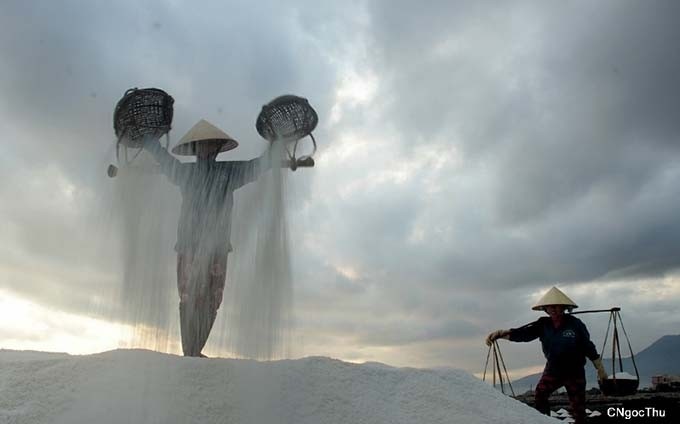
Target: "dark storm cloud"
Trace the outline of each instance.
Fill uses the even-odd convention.
[[[435,321],[434,326],[431,322],[424,325],[417,325],[411,320],[401,318],[396,322],[387,322],[362,334],[362,329],[354,333],[358,338],[357,342],[363,345],[390,346],[398,346],[444,339],[466,338],[472,335],[476,335],[481,331],[478,327],[469,323],[459,319],[444,321]]]
[[[11,2],[4,6],[2,43],[0,47],[4,62],[0,75],[5,114],[17,125],[31,127],[33,136],[46,141],[19,148],[19,154],[30,154],[33,160],[58,160],[71,166],[65,167],[66,172],[82,171],[82,155],[90,158],[104,150],[102,144],[111,143],[113,136],[111,119],[114,105],[129,87],[159,86],[175,97],[176,119],[173,127],[185,130],[205,115],[246,142],[259,139],[252,125],[261,105],[277,95],[287,92],[314,95],[316,104],[325,105],[329,91],[320,89],[331,84],[334,77],[318,57],[296,21],[292,10],[279,8],[275,3],[263,3],[257,8],[244,8],[226,4],[207,4],[195,10],[187,11],[165,2],[112,4],[72,2]]]
[[[481,338],[485,328],[517,326],[536,318],[527,292],[553,284],[589,283],[595,288],[605,281],[635,282],[645,278],[662,278],[678,269],[679,223],[673,216],[680,206],[677,161],[680,126],[678,53],[670,41],[680,37],[675,20],[680,14],[675,2],[658,2],[652,6],[629,2],[575,2],[558,5],[536,2],[496,3],[436,2],[417,8],[406,2],[370,2],[366,44],[372,49],[364,72],[381,76],[375,98],[359,111],[346,114],[336,127],[338,133],[353,132],[365,145],[334,173],[323,174],[324,188],[336,187],[336,197],[317,189],[311,223],[321,244],[319,259],[355,265],[360,279],[373,289],[341,301],[341,305],[368,304],[380,311],[392,308],[415,321],[425,313],[407,314],[412,303],[432,304],[433,299],[469,296],[470,314],[478,318]],[[418,161],[424,154],[455,150],[461,157],[436,170],[433,162]],[[419,164],[403,180],[381,179],[378,170],[393,170],[409,160]],[[612,290],[611,297],[603,293],[594,307],[614,303],[623,295]],[[387,138],[382,155],[371,149],[371,143]],[[428,318],[429,328],[437,328],[446,317]],[[341,149],[323,165],[329,167],[344,154]],[[641,299],[621,299],[629,308]],[[333,302],[335,291],[330,290],[326,302]],[[354,316],[372,316],[358,310]],[[390,158],[378,162],[373,155]]]
[[[653,6],[631,2],[580,2],[557,5],[534,2],[503,4],[447,2],[416,9],[389,3],[372,3],[373,40],[378,52],[374,66],[389,77],[381,92],[396,99],[385,113],[404,135],[399,143],[410,144],[414,152],[438,143],[451,143],[465,153],[472,173],[476,165],[489,167],[494,183],[477,189],[491,190],[492,198],[484,207],[493,210],[492,215],[464,230],[450,245],[463,243],[469,248],[463,253],[451,247],[439,254],[444,275],[473,283],[482,280],[491,285],[544,284],[548,281],[587,281],[610,274],[660,275],[679,266],[671,253],[678,250],[678,220],[659,210],[672,211],[680,207],[675,187],[663,182],[675,165],[680,134],[680,71],[680,54],[669,41],[680,38],[679,26],[672,24],[680,14],[677,2],[657,2]],[[653,198],[654,209],[639,201],[662,184],[665,201]]]
[[[536,133],[509,133],[518,146],[501,166],[502,180],[517,182],[523,189],[515,199],[501,198],[500,205],[508,207],[504,218],[512,221],[535,218],[548,209],[577,201],[593,187],[609,183],[611,194],[631,198],[678,154],[678,136],[680,132],[680,111],[678,107],[680,58],[677,52],[666,40],[676,38],[680,33],[672,22],[680,13],[676,2],[657,2],[652,8],[633,2],[599,3],[573,8],[551,10],[546,15],[544,35],[548,41],[541,47],[538,65],[541,69],[538,80],[542,110],[535,109]],[[588,22],[576,20],[579,14],[589,14]]]

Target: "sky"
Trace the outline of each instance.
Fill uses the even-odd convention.
[[[112,183],[104,173],[113,156],[112,108],[129,87],[159,87],[175,98],[172,140],[177,140],[200,118],[208,119],[241,142],[239,149],[220,156],[221,160],[253,158],[265,147],[253,126],[261,106],[278,95],[292,93],[308,98],[318,114],[316,168],[291,175],[297,200],[290,210],[294,273],[297,356],[322,355],[352,361],[378,361],[398,366],[459,368],[475,373],[482,371],[487,350],[482,340],[492,329],[518,327],[541,316],[530,307],[550,287],[557,285],[584,310],[619,306],[635,351],[680,328],[680,74],[680,3],[673,1],[434,1],[423,3],[401,1],[291,2],[163,1],[6,1],[0,7],[0,129],[3,137],[0,174],[0,348],[90,353],[115,348],[115,320],[102,312],[110,302],[97,288],[121,276],[101,248],[111,240],[110,216],[106,214]],[[515,376],[543,368],[539,345],[502,344],[507,364]],[[582,315],[599,350],[607,325],[607,314]]]

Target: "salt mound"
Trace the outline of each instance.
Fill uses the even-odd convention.
[[[2,350],[0,354],[0,423],[65,423],[250,423],[257,424],[280,423],[302,424],[333,423],[454,423],[477,424],[506,423],[521,424],[554,422],[526,405],[512,399],[466,372],[455,370],[433,370],[391,367],[381,364],[353,364],[322,357],[266,362],[238,359],[209,359],[187,358],[141,350],[117,350],[94,355],[76,356]]]
[[[616,379],[629,380],[635,380],[639,379],[637,377],[626,372],[618,372],[613,375],[614,376],[609,376],[608,379],[612,379],[615,377]]]
[[[565,409],[563,408],[561,408],[555,412],[559,416],[569,416],[569,412]]]

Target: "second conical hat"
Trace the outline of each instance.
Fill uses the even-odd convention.
[[[238,142],[223,131],[207,121],[202,119],[192,127],[180,140],[172,150],[173,153],[179,155],[196,155],[196,145],[199,143],[222,143],[219,152],[231,150],[238,146]]]
[[[551,305],[563,305],[570,309],[577,308],[578,306],[572,300],[556,287],[552,287],[547,293],[542,296],[537,303],[537,304],[532,307],[533,310],[543,310],[546,306]]]

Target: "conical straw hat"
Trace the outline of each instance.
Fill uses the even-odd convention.
[[[563,305],[567,307],[567,309],[572,309],[578,307],[572,300],[561,291],[555,287],[552,287],[547,293],[543,295],[539,301],[531,308],[534,310],[543,310],[546,306],[551,305]]]
[[[238,142],[223,131],[207,121],[202,119],[192,127],[180,140],[172,150],[173,153],[179,155],[196,155],[196,145],[199,143],[221,143],[222,145],[219,152],[231,150],[238,146]]]

